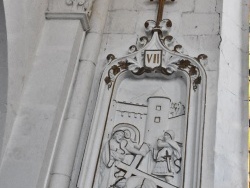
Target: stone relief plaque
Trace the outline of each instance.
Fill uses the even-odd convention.
[[[120,59],[111,54],[107,56],[108,64],[104,70],[99,90],[97,103],[86,150],[79,182],[79,187],[84,188],[173,188],[192,188],[199,187],[202,156],[202,147],[206,86],[206,75],[200,61],[206,60],[206,56],[202,54],[195,59],[183,53],[181,45],[177,44],[173,37],[167,32],[172,24],[170,20],[162,20],[158,25],[153,21],[146,21],[145,26],[149,37],[142,37],[137,45],[131,46],[129,50],[130,54]]]
[[[102,144],[99,160],[98,169],[96,173],[96,179],[94,187],[124,187],[128,184],[139,182],[146,177],[148,183],[163,187],[168,184],[179,186],[182,176],[182,160],[183,144],[185,141],[185,114],[184,107],[179,105],[181,102],[186,104],[186,85],[181,78],[166,81],[159,78],[150,78],[138,79],[131,75],[121,81],[117,89],[116,94],[111,102],[110,110],[107,119],[107,124]],[[182,101],[177,103],[171,101]]]

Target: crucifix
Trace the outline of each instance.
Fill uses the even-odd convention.
[[[156,27],[159,27],[159,25],[162,20],[163,15],[164,5],[166,1],[167,0],[157,0],[159,1],[158,14],[157,13]],[[170,0],[172,2],[176,0]],[[152,0],[151,0],[149,1],[154,1]]]

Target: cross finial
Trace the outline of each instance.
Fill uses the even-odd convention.
[[[166,0],[157,0],[159,1],[158,14],[157,13],[156,27],[159,27],[159,25],[162,20],[163,13],[164,7],[164,3],[165,5]],[[170,0],[172,2],[176,0]],[[149,0],[152,1],[154,0]]]

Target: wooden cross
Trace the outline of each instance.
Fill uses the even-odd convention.
[[[159,1],[158,14],[157,13],[156,27],[159,27],[159,25],[162,20],[163,15],[164,5],[166,1],[167,0],[157,0]],[[171,0],[172,2],[176,0]],[[154,0],[149,0],[152,1]]]
[[[177,188],[177,187],[166,182],[157,178],[157,177],[151,175],[141,171],[137,169],[137,168],[141,161],[143,157],[144,156],[138,155],[136,155],[131,165],[127,165],[127,164],[121,162],[115,165],[117,168],[122,170],[126,171],[126,173],[124,177],[127,179],[133,175],[140,177],[142,177],[152,181],[159,187],[164,188]],[[143,144],[141,148],[142,149],[144,147],[149,147],[145,144]]]

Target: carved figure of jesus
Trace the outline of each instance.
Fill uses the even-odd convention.
[[[117,180],[118,179],[124,175],[124,172],[117,168],[115,164],[122,162],[126,164],[130,164],[134,158],[134,155],[139,155],[144,156],[149,152],[149,148],[146,149],[148,150],[140,150],[140,146],[137,144],[131,141],[130,136],[130,132],[127,130],[118,130],[113,133],[111,138],[104,146],[102,153],[102,161],[104,165],[105,166],[102,165],[101,175],[102,177],[99,183],[99,188],[103,187],[108,188],[108,187],[113,185]]]

